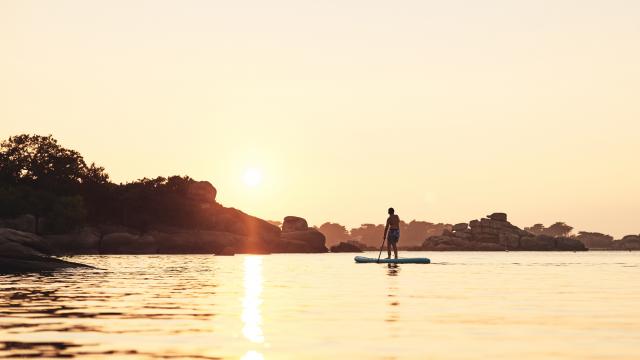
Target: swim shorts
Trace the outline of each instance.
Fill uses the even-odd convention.
[[[389,243],[397,243],[399,240],[400,234],[400,230],[398,229],[389,229],[387,236],[387,241],[388,239]]]

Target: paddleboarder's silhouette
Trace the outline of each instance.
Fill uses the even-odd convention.
[[[395,259],[398,259],[397,243],[398,243],[400,236],[400,221],[399,216],[395,214],[394,208],[389,208],[388,211],[389,216],[387,220],[385,228],[383,238],[383,242],[385,238],[387,241],[388,256],[387,259],[391,259],[391,249],[393,248]]]

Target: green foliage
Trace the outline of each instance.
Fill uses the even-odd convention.
[[[23,134],[11,137],[0,144],[0,182],[5,184],[24,185],[60,194],[74,194],[81,191],[82,184],[89,184],[93,183],[104,184],[108,182],[108,175],[104,172],[104,168],[96,166],[95,164],[87,165],[82,157],[77,151],[64,148],[50,135],[44,136]]]
[[[50,233],[62,233],[67,232],[73,229],[84,221],[86,214],[82,197],[78,196],[64,196],[62,197],[57,197],[53,200],[47,213],[46,220],[44,224],[45,232]]]

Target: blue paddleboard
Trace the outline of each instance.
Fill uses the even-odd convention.
[[[386,259],[382,258],[379,260],[376,258],[372,258],[360,256],[357,256],[353,259],[358,263],[386,263],[403,264],[407,264],[411,263],[416,264],[430,264],[430,259],[426,258],[408,258],[390,259]]]

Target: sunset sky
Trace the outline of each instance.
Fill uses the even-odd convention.
[[[330,220],[352,227],[367,222],[384,222],[388,206],[394,206],[401,218],[446,222],[468,221],[495,211],[506,211],[517,226],[564,221],[580,230],[607,232],[617,237],[640,232],[640,0],[592,0],[308,1],[304,0],[168,1],[51,1],[1,0],[0,5],[0,138],[21,133],[53,134],[64,146],[80,151],[87,161],[103,165],[116,182],[181,173],[216,185],[220,202],[266,219],[280,220],[286,215],[299,215],[317,225]]]

